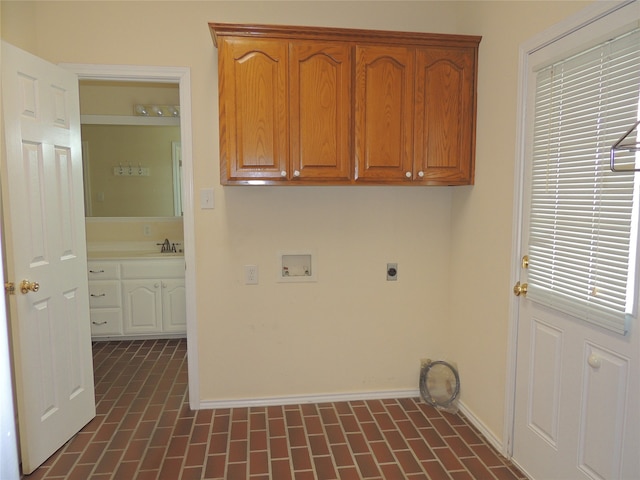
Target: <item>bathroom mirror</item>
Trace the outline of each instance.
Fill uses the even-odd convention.
[[[80,81],[82,154],[83,158],[85,201],[85,216],[91,217],[182,217],[181,187],[182,179],[178,84],[145,84],[138,82],[114,82]]]

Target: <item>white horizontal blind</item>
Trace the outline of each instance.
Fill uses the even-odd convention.
[[[640,28],[542,69],[537,73],[532,161],[533,166],[529,239],[529,265],[527,298],[622,334],[627,332],[626,322],[634,293],[629,291],[635,280],[636,227],[632,223],[638,221],[637,200],[637,181],[640,174],[611,172],[609,168],[609,148],[639,119],[640,85]],[[634,166],[639,155],[629,152],[616,154],[616,165]]]

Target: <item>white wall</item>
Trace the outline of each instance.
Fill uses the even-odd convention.
[[[417,389],[420,358],[451,358],[459,364],[462,383],[462,400],[498,439],[502,437],[505,384],[514,160],[518,43],[582,7],[585,2],[403,2],[228,2],[208,1],[142,2],[39,2],[36,6],[2,1],[2,37],[52,62],[133,64],[187,66],[191,67],[193,126],[194,191],[213,185],[216,189],[216,209],[195,211],[199,371],[200,394],[203,401],[323,394]],[[332,26],[483,35],[480,51],[476,185],[472,187],[220,187],[218,178],[217,57],[207,26],[208,21]],[[318,250],[318,282],[313,284],[275,284],[277,250],[312,248]],[[242,265],[259,265],[260,285],[244,286]],[[399,281],[385,282],[385,263],[399,263]],[[7,27],[12,19],[24,23],[24,28]]]

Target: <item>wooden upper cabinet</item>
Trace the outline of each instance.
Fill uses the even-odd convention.
[[[288,96],[287,45],[278,40],[264,39],[224,38],[219,51],[219,93],[221,173],[224,182],[267,179],[280,181],[286,178],[289,158],[288,131]]]
[[[413,101],[414,55],[413,49],[402,47],[376,46],[356,46],[355,142],[356,176],[357,181],[396,181],[410,180],[413,160],[412,133],[413,125]]]
[[[461,47],[443,48],[418,48],[416,55],[416,60],[414,152],[414,180],[433,184],[460,185],[473,183],[474,173],[475,127],[475,82],[476,70],[474,49]]]
[[[210,23],[213,40],[219,50],[219,92],[221,183],[227,185],[255,184],[304,185],[393,184],[400,185],[461,185],[474,183],[477,60],[480,37],[470,36],[309,27],[222,24]]]
[[[346,181],[350,180],[351,164],[350,146],[351,142],[351,48],[346,44],[302,41],[290,43],[289,70],[290,92],[290,128],[291,174],[294,180],[325,180]]]

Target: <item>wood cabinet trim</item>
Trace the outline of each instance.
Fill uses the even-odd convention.
[[[214,44],[218,46],[219,37],[226,36],[258,38],[303,39],[322,41],[336,41],[347,42],[398,45],[409,46],[413,45],[434,46],[477,46],[482,37],[471,35],[446,34],[359,29],[307,26],[250,24],[239,24],[210,22],[209,25]]]

